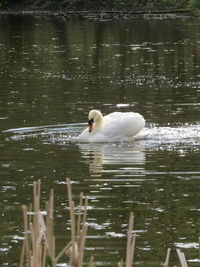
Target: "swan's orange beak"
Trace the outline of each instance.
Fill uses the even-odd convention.
[[[89,132],[92,132],[93,126],[93,124],[89,125]]]
[[[92,119],[88,121],[88,124],[89,132],[92,132],[93,128],[93,126],[94,120]]]

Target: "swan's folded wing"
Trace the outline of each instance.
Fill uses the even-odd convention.
[[[104,125],[103,130],[104,134],[110,137],[110,138],[115,137],[117,138],[122,137],[131,137],[135,135],[139,132],[144,128],[145,122],[144,118],[138,113],[129,112],[125,113],[115,112],[104,117]]]

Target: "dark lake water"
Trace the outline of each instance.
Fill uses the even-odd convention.
[[[170,266],[179,266],[174,248],[179,248],[185,253],[189,266],[194,267],[199,266],[198,238],[200,234],[200,64],[200,19],[151,20],[87,21],[64,21],[53,18],[39,18],[8,16],[0,18],[0,193],[1,227],[0,240],[0,266],[16,266],[19,261],[23,234],[23,226],[21,205],[32,203],[32,183],[38,179],[42,181],[43,200],[47,199],[49,188],[55,188],[56,241],[59,249],[65,243],[66,223],[66,191],[65,178],[70,177],[73,182],[73,189],[75,200],[81,192],[89,196],[88,231],[86,259],[93,254],[97,266],[116,266],[121,257],[125,258],[126,231],[130,210],[135,213],[135,229],[137,236],[135,262],[138,266],[161,266],[165,258],[167,248],[171,247],[173,251]],[[114,111],[132,111],[141,113],[146,121],[145,134],[146,138],[131,143],[105,144],[80,144],[75,141],[87,122],[88,111],[93,108],[100,109],[104,115]]]

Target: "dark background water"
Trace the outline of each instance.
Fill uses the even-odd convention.
[[[192,19],[164,20],[126,20],[97,22],[72,20],[64,21],[53,18],[44,19],[28,17],[8,16],[0,18],[0,192],[1,227],[0,262],[1,266],[17,266],[22,245],[23,229],[21,205],[32,202],[32,183],[39,178],[42,182],[43,201],[47,198],[50,187],[55,189],[55,206],[57,247],[62,249],[67,237],[66,191],[65,178],[70,177],[74,182],[73,186],[75,201],[81,192],[89,196],[88,233],[86,259],[93,254],[97,266],[115,266],[121,257],[125,258],[126,231],[130,210],[135,212],[135,229],[137,234],[135,262],[140,266],[162,266],[167,248],[181,248],[189,262],[189,266],[199,266],[198,241],[200,225],[200,166],[199,162],[200,75],[200,21]],[[82,123],[87,121],[87,113],[92,108],[100,109],[105,114],[115,111],[132,111],[141,113],[146,118],[145,139],[129,144],[77,144],[76,138],[84,127]],[[172,266],[177,266],[178,262],[174,250],[171,262]]]

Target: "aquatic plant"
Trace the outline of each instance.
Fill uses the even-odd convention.
[[[56,246],[54,230],[54,195],[53,188],[50,192],[49,200],[46,203],[46,211],[42,211],[40,206],[41,190],[41,181],[34,182],[33,187],[33,205],[30,205],[29,210],[27,206],[23,205],[24,233],[24,237],[19,266],[34,267],[55,267],[58,262],[63,256],[68,257],[68,264],[73,267],[82,267],[84,255],[87,230],[88,226],[86,221],[87,215],[88,197],[85,197],[81,192],[80,197],[80,201],[78,207],[75,207],[75,204],[72,198],[71,180],[66,178],[68,201],[69,205],[70,217],[71,241],[56,255]],[[133,226],[134,218],[133,213],[131,213],[129,223],[127,244],[126,263],[125,267],[131,267],[134,258],[135,238],[135,234],[133,234]],[[91,257],[88,266],[90,267],[94,267],[93,257]],[[122,259],[118,266],[120,267],[124,267]],[[78,210],[77,215],[78,218],[75,218],[75,209]]]
[[[83,196],[83,194],[80,195],[80,203],[78,209],[78,219],[76,224],[75,219],[75,205],[72,199],[71,184],[69,179],[67,179],[67,188],[70,211],[71,236],[71,240],[60,252],[57,256],[55,251],[56,245],[54,231],[54,197],[53,188],[50,192],[49,199],[46,204],[46,212],[42,211],[40,207],[40,196],[41,184],[40,179],[38,182],[34,182],[33,189],[33,211],[32,208],[32,204],[29,210],[27,206],[23,206],[24,230],[24,238],[20,261],[20,266],[41,267],[48,266],[55,267],[57,263],[63,255],[68,256],[70,265],[72,266],[81,267],[83,262],[85,243],[87,228],[86,218],[87,214],[87,206],[88,198]]]
[[[83,263],[87,230],[88,226],[86,221],[87,217],[88,197],[85,197],[81,192],[79,204],[76,208],[75,203],[72,197],[71,179],[66,179],[69,208],[70,218],[71,241],[56,255],[56,241],[54,231],[54,193],[53,188],[50,192],[49,200],[46,203],[46,211],[41,211],[41,181],[39,180],[33,184],[33,204],[31,204],[29,208],[23,204],[24,237],[19,267],[55,267],[60,259],[67,256],[68,261],[66,266],[77,267],[82,267]],[[126,255],[125,263],[122,258],[118,263],[117,267],[130,267],[133,265],[136,239],[136,235],[133,230],[134,226],[134,215],[131,211],[129,220],[127,236]],[[184,253],[177,249],[177,253],[181,266],[182,267],[188,267]],[[163,267],[169,267],[170,254],[171,249],[168,249],[165,261]],[[94,258],[91,257],[87,267],[95,267]],[[75,208],[78,212],[75,218]]]

